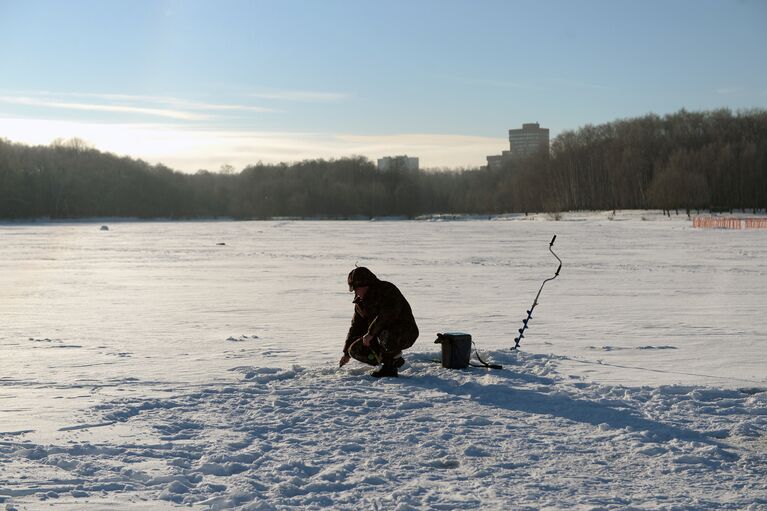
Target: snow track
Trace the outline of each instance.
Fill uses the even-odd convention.
[[[488,356],[506,367],[502,370],[447,370],[432,361],[429,353],[414,354],[398,379],[373,380],[358,364],[341,370],[330,367],[259,368],[244,366],[232,368],[240,380],[196,388],[165,386],[164,397],[125,397],[98,404],[82,413],[81,424],[66,428],[83,436],[78,440],[44,445],[24,440],[24,435],[0,435],[0,463],[3,467],[0,496],[13,509],[37,509],[47,500],[62,509],[159,508],[184,504],[203,509],[622,509],[767,509],[767,393],[762,389],[730,390],[697,386],[633,387],[599,385],[558,373],[558,357],[492,351]],[[102,441],[84,435],[105,430]]]

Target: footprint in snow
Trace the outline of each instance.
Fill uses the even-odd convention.
[[[460,467],[460,462],[455,459],[447,458],[449,459],[444,459],[436,460],[430,464],[432,467],[440,469],[454,469]]]
[[[245,342],[258,339],[260,338],[256,335],[252,335],[250,336],[246,335],[242,335],[238,337],[231,336],[226,339],[229,342]]]

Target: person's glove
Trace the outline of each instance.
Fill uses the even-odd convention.
[[[341,358],[339,362],[339,367],[342,367],[350,361],[350,357],[348,354],[344,354]]]

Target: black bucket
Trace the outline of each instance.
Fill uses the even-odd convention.
[[[471,354],[472,339],[470,334],[454,332],[456,333],[438,333],[435,343],[442,345],[442,351],[441,362],[443,367],[454,369],[462,369],[468,367]]]

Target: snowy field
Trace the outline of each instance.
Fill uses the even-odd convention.
[[[654,212],[567,214],[559,221],[547,216],[455,221],[361,221],[0,223],[0,510],[201,509],[394,509],[767,510],[767,230],[696,230],[684,215],[666,217]],[[397,284],[410,301],[422,333],[398,379],[374,380],[359,363],[336,368],[353,309],[345,278],[356,262]],[[447,370],[437,364],[436,332],[471,332],[484,358],[503,365],[503,370]],[[508,351],[543,279],[552,276],[557,265],[547,246],[556,233],[555,250],[565,262],[560,277],[545,286],[520,352]]]

